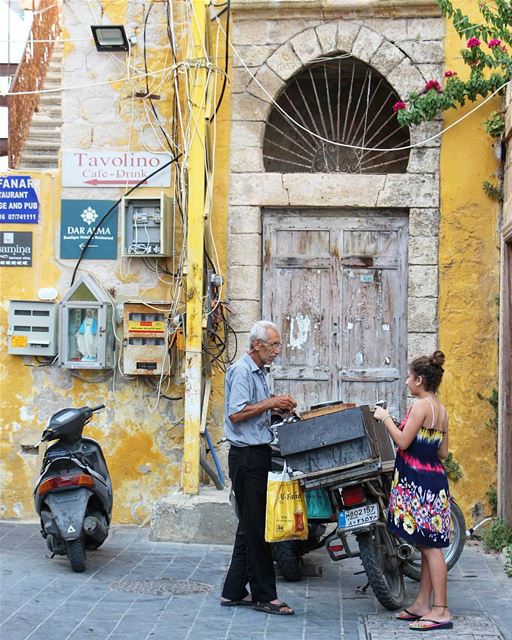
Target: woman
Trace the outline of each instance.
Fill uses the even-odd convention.
[[[442,548],[449,546],[450,518],[450,508],[448,482],[445,470],[440,460],[448,455],[448,418],[446,410],[436,396],[443,374],[444,354],[437,350],[433,355],[416,358],[410,365],[406,382],[410,394],[417,398],[399,428],[383,407],[377,407],[374,417],[382,421],[398,448],[396,458],[394,477],[391,489],[388,519],[388,526],[392,533],[403,540],[412,543],[420,550],[422,558],[420,588],[415,601],[406,609],[397,615],[397,619],[409,621],[411,630],[449,629],[453,627],[447,603],[447,570]]]

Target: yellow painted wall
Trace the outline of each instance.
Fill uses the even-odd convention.
[[[180,483],[181,466],[183,401],[161,402],[153,413],[154,397],[142,383],[117,377],[102,384],[86,384],[55,367],[31,368],[32,360],[6,355],[7,300],[14,298],[37,299],[38,288],[56,285],[62,295],[69,284],[69,270],[63,270],[56,258],[60,204],[59,173],[30,174],[42,181],[41,222],[37,225],[5,225],[3,229],[34,230],[35,267],[1,269],[2,303],[0,310],[0,368],[2,380],[0,437],[2,493],[0,503],[0,518],[33,518],[32,489],[40,460],[21,451],[20,444],[36,441],[50,413],[64,406],[92,404],[101,399],[108,408],[86,432],[101,441],[113,479],[115,500],[114,517],[115,522],[141,522],[147,519],[156,500]],[[450,414],[451,448],[465,475],[451,490],[469,515],[476,502],[486,504],[486,491],[495,478],[494,435],[485,424],[492,414],[488,404],[478,399],[477,392],[488,394],[497,384],[497,306],[494,299],[498,292],[497,205],[482,192],[481,181],[491,178],[498,166],[488,137],[480,125],[491,111],[499,108],[499,101],[493,101],[443,136],[441,162],[440,293],[439,321],[440,345],[448,357],[442,395]],[[230,96],[228,84],[217,122],[212,230],[222,270],[226,273]],[[214,443],[222,434],[223,375],[214,373],[209,425]],[[461,42],[449,27],[446,43],[446,68],[466,73],[459,55]],[[151,68],[159,68],[165,61],[165,33],[159,42],[148,43],[148,58]],[[127,14],[126,0],[105,4],[105,13],[113,23],[124,24]],[[120,114],[128,128],[131,117],[125,86],[120,83],[114,87],[122,99]],[[166,287],[157,282],[139,292],[147,299],[166,299]],[[164,87],[160,109],[167,118],[170,113],[170,92]],[[476,2],[461,0],[455,4],[474,15]],[[446,126],[472,107],[446,113]],[[111,148],[125,148],[127,137],[111,139]],[[166,393],[172,396],[183,394],[183,386],[173,386]],[[224,54],[221,36],[218,65],[223,68]],[[125,282],[137,281],[136,269]],[[66,45],[66,55],[73,53],[73,45]],[[143,148],[137,139],[131,149]],[[111,263],[119,277],[119,264]],[[95,265],[87,260],[87,268]]]
[[[141,381],[122,378],[118,372],[104,383],[87,383],[71,376],[69,372],[56,366],[36,368],[35,359],[7,355],[7,313],[9,299],[36,300],[39,288],[55,286],[62,298],[70,284],[71,269],[58,260],[61,188],[60,172],[37,172],[22,170],[15,173],[41,180],[41,203],[40,222],[36,225],[2,225],[2,230],[34,231],[34,256],[32,268],[0,268],[2,302],[0,309],[0,370],[2,377],[0,432],[0,480],[2,491],[0,498],[0,518],[35,519],[32,496],[33,486],[40,467],[42,452],[38,456],[24,453],[20,444],[36,443],[49,416],[60,408],[105,402],[107,410],[97,414],[84,434],[99,440],[106,458],[114,485],[114,523],[139,523],[147,521],[157,499],[180,486],[183,434],[183,400],[171,401],[162,398],[156,408],[156,395]],[[229,124],[229,85],[217,118],[217,149],[215,157],[214,203],[211,229],[222,272],[226,273]],[[137,16],[129,16],[126,0],[104,3],[105,21],[124,25],[129,18],[138,24],[139,46],[132,58],[132,64],[141,65],[141,49],[142,9],[136,5]],[[99,274],[111,270],[121,284],[116,292],[117,300],[124,297],[123,286],[136,284],[142,265],[132,266],[130,275],[123,274],[118,261],[98,262],[87,260],[81,266]],[[222,434],[223,396],[223,374],[214,372],[209,424],[213,443],[217,442]],[[132,117],[127,84],[115,82],[114,87],[119,100],[121,118],[126,124],[126,137],[113,134],[106,149],[126,149]],[[148,42],[148,68],[158,69],[171,62],[165,27],[162,22],[160,38]],[[148,301],[169,300],[169,289],[155,278],[149,284],[146,277],[137,294]],[[172,86],[161,86],[162,100],[157,104],[170,129]],[[184,396],[184,387],[181,383],[172,385],[163,392],[170,396]],[[142,141],[135,136],[131,140],[131,151],[144,150]],[[66,42],[65,56],[76,55],[76,45]],[[136,103],[135,119],[143,117],[141,101]],[[105,75],[91,73],[91,82],[104,80]],[[223,67],[223,44],[221,38],[219,66]],[[73,84],[73,78],[64,76],[64,84]],[[124,70],[119,65],[116,77],[122,76]],[[112,192],[111,198],[116,199],[123,194]],[[65,22],[63,37],[69,37]],[[66,198],[74,197],[68,188]],[[92,189],[89,198],[98,197]],[[142,195],[149,190],[138,190]],[[87,46],[93,50],[92,41]]]
[[[465,476],[458,483],[451,483],[452,492],[465,510],[469,523],[473,522],[473,509],[479,502],[487,515],[490,511],[486,492],[491,484],[495,487],[496,469],[494,431],[485,424],[493,417],[490,405],[477,397],[478,392],[488,396],[497,385],[497,355],[499,274],[498,205],[483,192],[483,180],[492,180],[499,166],[493,151],[491,139],[481,125],[491,112],[502,108],[500,99],[494,99],[442,136],[441,156],[440,276],[439,330],[440,346],[446,355],[445,374],[441,390],[450,417],[450,447]],[[448,24],[445,48],[446,69],[455,70],[463,79],[468,75],[459,52],[466,42],[460,40]],[[474,19],[478,19],[477,1],[471,0],[458,0],[453,4]],[[445,126],[449,125],[473,108],[474,103],[445,113]]]

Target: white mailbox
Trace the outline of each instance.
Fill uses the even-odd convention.
[[[89,276],[83,276],[69,291],[60,304],[60,322],[61,330],[60,334],[59,365],[64,368],[77,369],[109,369],[114,367],[114,353],[115,346],[113,320],[114,312],[114,303],[108,294]]]
[[[48,356],[55,356],[58,350],[57,339],[58,304],[51,302],[12,300],[9,303],[8,336],[8,353],[15,355]]]

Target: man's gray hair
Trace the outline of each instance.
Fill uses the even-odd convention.
[[[250,332],[249,339],[249,348],[252,348],[253,344],[256,340],[266,341],[268,337],[268,330],[272,329],[279,333],[278,327],[273,323],[269,321],[262,320],[253,324]]]

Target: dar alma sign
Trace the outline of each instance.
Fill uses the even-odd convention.
[[[89,187],[116,188],[135,185],[171,160],[173,155],[166,153],[136,152],[124,151],[95,151],[79,149],[63,150],[62,167],[62,187]],[[143,186],[158,187],[169,187],[171,180],[171,165],[170,165],[142,184]]]

